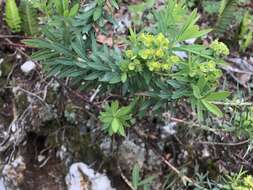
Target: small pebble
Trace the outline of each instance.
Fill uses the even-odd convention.
[[[28,74],[30,72],[35,69],[36,66],[34,62],[32,61],[27,61],[21,66],[21,69],[24,73]]]

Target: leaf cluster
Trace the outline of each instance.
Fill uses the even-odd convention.
[[[79,9],[80,2],[79,1],[71,0],[73,1],[65,0],[34,0],[31,2],[33,6],[47,16],[55,16],[55,15],[68,17],[72,17],[76,15]]]
[[[7,0],[6,3],[5,12],[6,14],[5,19],[7,24],[13,32],[19,32],[21,29],[21,20],[18,9],[17,5],[15,1],[16,0]]]
[[[38,27],[37,14],[37,10],[33,7],[31,2],[26,0],[21,0],[19,8],[20,8],[20,12],[22,23],[22,32],[23,30],[25,34],[33,36],[38,33]]]
[[[223,43],[216,41],[214,45],[208,46],[196,44],[185,44],[184,42],[187,40],[204,36],[211,30],[201,30],[197,24],[199,17],[195,9],[189,16],[184,6],[175,0],[169,0],[165,6],[160,10],[153,13],[156,20],[154,27],[149,28],[150,33],[137,33],[130,29],[129,44],[126,50],[122,51],[116,48],[114,49],[97,43],[95,25],[101,30],[100,20],[110,20],[107,14],[99,14],[100,18],[97,20],[98,8],[103,8],[104,1],[97,1],[87,8],[82,8],[75,17],[56,17],[42,30],[43,34],[43,39],[30,39],[25,41],[26,44],[39,49],[32,55],[33,59],[40,61],[44,64],[44,68],[49,76],[66,77],[70,78],[72,82],[77,84],[84,83],[82,87],[86,90],[100,86],[107,92],[113,91],[129,100],[139,96],[137,110],[140,116],[148,113],[147,110],[153,110],[166,111],[171,103],[177,101],[185,101],[192,106],[193,111],[198,112],[199,119],[203,121],[203,112],[208,111],[218,116],[222,116],[222,113],[215,104],[215,101],[223,101],[228,97],[229,93],[225,92],[217,92],[218,82],[221,72],[218,66],[222,61],[222,57],[228,53],[226,47]],[[111,106],[107,106],[104,114],[109,117],[111,115],[110,120],[104,120],[110,133],[117,132],[123,135],[124,133],[122,129],[127,122],[114,116],[111,116],[120,109],[117,103],[113,103]],[[185,56],[180,56],[176,54],[182,54]],[[129,117],[126,115],[127,121]]]
[[[100,113],[100,117],[99,118],[102,123],[103,123],[104,129],[104,130],[108,131],[109,135],[118,134],[122,136],[125,136],[125,128],[130,126],[129,122],[133,119],[132,118],[131,111],[132,107],[131,105],[123,107],[119,107],[119,102],[117,101],[113,101],[110,106],[107,104],[104,111]]]

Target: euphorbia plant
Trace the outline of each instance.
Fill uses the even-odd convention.
[[[230,53],[224,43],[215,41],[209,46],[192,44],[188,45],[184,43],[185,40],[196,38],[206,35],[210,30],[200,30],[197,24],[198,16],[196,10],[189,15],[182,5],[174,0],[170,0],[161,10],[154,12],[155,22],[152,28],[148,28],[148,31],[137,33],[130,29],[129,44],[125,50],[113,49],[106,46],[97,44],[95,36],[96,31],[94,26],[96,22],[93,18],[94,13],[97,9],[96,7],[86,10],[80,10],[80,13],[74,18],[68,18],[67,25],[60,27],[61,23],[46,28],[43,39],[38,39],[26,40],[27,44],[38,48],[39,50],[33,54],[33,58],[40,61],[45,64],[45,69],[49,75],[55,75],[62,78],[67,77],[72,79],[72,82],[84,83],[83,87],[87,90],[100,86],[103,93],[113,92],[124,99],[124,104],[129,103],[138,97],[138,103],[134,103],[135,107],[131,106],[131,110],[127,107],[121,107],[117,101],[107,106],[104,112],[102,112],[100,118],[106,129],[111,135],[117,133],[121,135],[125,135],[124,127],[128,127],[132,118],[131,112],[147,114],[155,110],[166,111],[171,102],[185,100],[192,106],[192,110],[198,113],[199,121],[203,120],[203,112],[208,111],[217,116],[222,116],[222,112],[213,102],[224,100],[229,96],[229,92],[217,92],[218,82],[222,72],[219,68],[219,64],[223,62],[222,57]],[[186,56],[179,56],[179,52],[183,52]],[[150,112],[145,112],[148,108]]]

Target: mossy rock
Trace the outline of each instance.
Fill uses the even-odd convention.
[[[4,86],[5,84],[6,86],[6,80],[8,76],[12,70],[13,65],[12,61],[13,63],[13,59],[9,57],[6,57],[0,65],[0,87]]]
[[[15,97],[15,101],[17,108],[18,113],[22,113],[26,108],[28,106],[27,95],[24,93],[18,93]]]
[[[74,157],[79,160],[85,161],[85,163],[90,164],[92,163],[99,158],[103,159],[103,155],[98,145],[99,144],[94,144],[91,139],[91,137],[89,133],[85,134],[80,134],[80,130],[77,128],[73,128],[73,130],[69,131],[68,139],[70,143],[70,148],[73,153]]]

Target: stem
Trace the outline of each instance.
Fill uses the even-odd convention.
[[[218,105],[222,105],[237,106],[253,106],[253,103],[251,102],[224,102],[212,101],[211,103]]]

